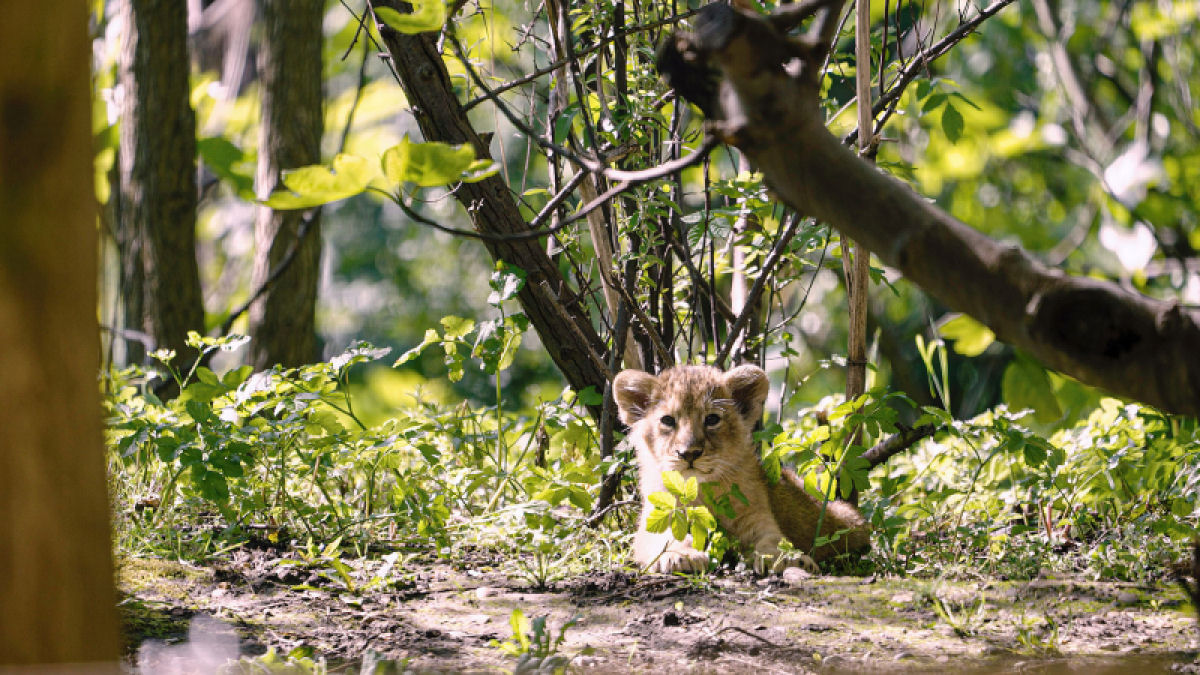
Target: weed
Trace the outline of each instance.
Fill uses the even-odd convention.
[[[527,619],[519,608],[513,608],[509,621],[513,636],[504,642],[494,640],[490,643],[501,650],[505,655],[516,658],[515,673],[564,673],[572,658],[558,653],[566,637],[566,631],[576,624],[581,617],[577,616],[562,624],[556,636],[552,629],[547,626],[547,617],[543,616]]]

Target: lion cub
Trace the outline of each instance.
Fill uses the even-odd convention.
[[[754,366],[744,365],[724,373],[710,366],[681,366],[668,369],[656,377],[637,370],[625,370],[615,377],[613,389],[621,420],[630,427],[630,438],[637,450],[643,509],[634,542],[634,557],[639,564],[659,572],[698,571],[707,568],[708,556],[692,547],[690,535],[683,542],[675,540],[669,532],[649,533],[645,527],[650,510],[649,494],[665,490],[660,474],[670,469],[704,483],[713,483],[718,495],[736,483],[748,503],[731,498],[735,518],[718,517],[725,529],[754,554],[755,569],[762,573],[769,564],[776,571],[797,560],[779,557],[779,541],[785,536],[799,552],[811,552],[812,558],[802,554],[799,562],[812,569],[814,562],[841,553],[866,551],[870,545],[868,526],[856,508],[841,500],[827,504],[820,531],[827,535],[842,531],[838,540],[812,551],[821,504],[802,488],[801,480],[786,468],[780,481],[769,485],[751,436],[754,426],[760,420],[769,385],[765,372]]]

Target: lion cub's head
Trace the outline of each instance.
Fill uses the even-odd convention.
[[[640,371],[626,370],[618,374],[613,383],[613,389],[621,420],[630,427],[634,442],[658,462],[660,470],[675,470],[686,476],[697,476],[703,481],[719,480],[747,461],[758,461],[752,452],[751,433],[761,415],[769,384],[765,373],[757,367],[746,365],[724,372],[709,366],[681,366],[668,369],[656,377]]]

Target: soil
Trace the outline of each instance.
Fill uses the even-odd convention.
[[[364,659],[416,672],[507,672],[566,664],[570,672],[712,673],[1007,672],[1054,673],[1197,672],[1197,623],[1181,591],[1173,586],[1058,579],[962,582],[866,577],[813,577],[796,570],[762,580],[744,572],[722,572],[702,579],[608,571],[567,579],[542,590],[503,574],[487,561],[462,566],[409,561],[380,576],[379,561],[361,564],[343,559],[356,585],[353,593],[332,564],[295,562],[270,549],[242,550],[208,568],[156,560],[125,560],[120,573],[129,662],[147,672],[210,672],[230,659],[299,650],[324,660],[331,672],[358,672]],[[552,659],[509,656],[496,645],[513,638],[509,618],[515,608],[530,618],[543,616],[554,639],[574,617]]]

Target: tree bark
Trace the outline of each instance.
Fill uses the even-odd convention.
[[[483,240],[492,258],[513,264],[526,272],[526,282],[517,299],[546,349],[571,387],[577,391],[591,386],[599,394],[612,376],[606,364],[607,350],[580,301],[536,239],[492,240]],[[490,150],[471,125],[454,92],[446,67],[436,47],[434,34],[407,35],[399,33],[380,23],[379,29],[419,126],[426,140],[455,144],[471,144],[478,158],[491,158]],[[504,180],[499,175],[474,183],[462,184],[454,193],[467,211],[476,230],[484,234],[507,235],[528,232],[529,228]],[[374,7],[389,7],[402,11],[394,0],[371,2]],[[600,406],[591,406],[591,413],[600,420]]]
[[[197,192],[195,154],[195,116],[190,104],[190,64],[187,51],[187,4],[178,0],[126,0],[119,9],[124,31],[119,77],[123,92],[120,151],[121,186],[118,240],[121,244],[123,292],[127,318],[140,317],[140,323],[127,326],[152,336],[156,346],[173,349],[183,358],[193,355],[185,343],[188,330],[204,331],[204,310],[195,247]]]
[[[712,3],[697,17],[695,34],[677,34],[668,48],[676,53],[661,62],[674,65],[672,81],[697,82],[715,69],[720,76],[716,91],[701,89],[698,103],[709,117],[709,129],[746,152],[782,200],[799,211],[830,223],[952,309],[970,314],[993,330],[999,339],[1029,352],[1046,365],[1094,386],[1176,413],[1200,416],[1200,312],[1175,302],[1152,299],[1103,281],[1069,276],[1034,259],[1021,248],[992,240],[932,205],[906,185],[859,159],[825,128],[817,100],[820,63],[761,19]]]
[[[322,26],[324,3],[320,0],[259,0],[262,34],[259,63],[263,131],[260,138],[257,183],[259,196],[264,198],[281,185],[282,170],[320,163],[320,141],[323,131],[322,98]],[[320,264],[321,242],[319,222],[320,211],[277,211],[260,206],[255,228],[256,249],[251,288],[260,288],[294,248],[294,258],[249,311],[251,362],[256,368],[267,368],[275,364],[293,367],[312,362],[320,357],[315,326],[315,310]]]
[[[5,217],[0,232],[0,408],[0,669],[48,666],[46,672],[120,672],[118,636],[98,390],[99,349],[97,319],[97,208],[93,194],[90,76],[90,41],[82,2],[5,3],[0,22],[0,211]]]

